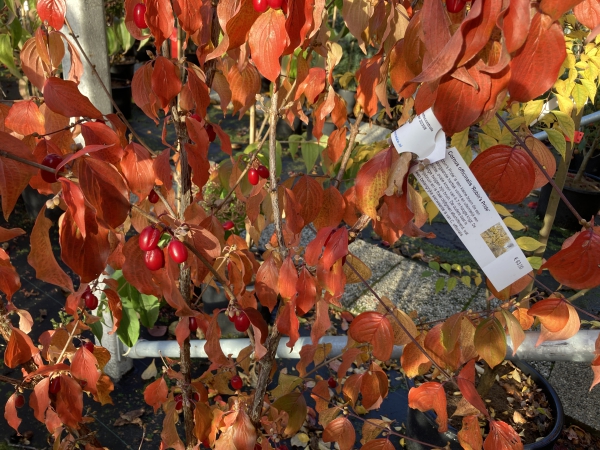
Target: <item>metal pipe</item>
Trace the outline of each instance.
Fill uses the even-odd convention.
[[[558,361],[591,362],[596,356],[594,349],[600,330],[582,330],[568,340],[554,341],[547,341],[535,347],[541,332],[526,332],[524,340],[513,357],[512,342],[509,336],[507,339],[507,352],[506,359],[510,360],[547,361]],[[164,356],[175,358],[179,358],[179,344],[175,340],[165,341],[152,341],[140,340],[124,355],[134,359]],[[280,342],[276,356],[281,359],[300,359],[300,351],[303,346],[312,344],[311,337],[300,337],[291,350],[287,345],[289,338],[283,337]],[[221,348],[226,355],[237,357],[240,351],[250,345],[250,340],[246,338],[240,339],[220,339]],[[347,338],[343,336],[325,336],[319,342],[323,344],[328,343],[332,345],[332,349],[328,356],[333,357],[341,354],[347,343]],[[205,340],[191,340],[191,356],[195,358],[208,358],[204,350]],[[398,359],[402,354],[403,346],[394,346],[391,358]]]
[[[600,110],[585,116],[581,119],[580,127],[593,123],[600,121]],[[533,135],[535,138],[542,141],[548,139],[548,135],[544,130]]]

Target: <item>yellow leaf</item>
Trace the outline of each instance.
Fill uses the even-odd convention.
[[[451,146],[456,148],[456,149],[460,151],[466,147],[468,142],[468,140],[469,128],[466,128],[466,129],[458,133],[456,133],[452,136],[451,141]]]
[[[544,245],[538,241],[533,238],[524,236],[517,239],[516,240],[517,243],[522,250],[527,251],[534,251],[538,249]]]
[[[573,88],[572,95],[578,111],[584,106],[588,98],[588,91],[583,85],[579,84],[575,84]]]
[[[580,80],[582,84],[588,91],[589,98],[595,98],[597,90],[597,88],[596,84],[588,79],[582,79]]]
[[[541,266],[543,263],[543,257],[531,256],[526,258],[534,270],[538,270]]]
[[[526,124],[530,125],[533,121],[537,120],[541,113],[543,108],[544,102],[543,100],[534,100],[526,103],[524,109],[524,115]]]
[[[569,96],[565,96],[558,94],[557,93],[557,98],[560,111],[570,116],[574,107],[574,105],[569,93]]]
[[[483,151],[493,146],[498,144],[498,141],[492,137],[486,134],[480,133],[478,133],[479,139],[479,144],[481,151]]]
[[[356,271],[360,273],[364,280],[370,279],[372,275],[371,269],[362,261],[357,257],[349,253],[346,258],[346,262],[348,262],[353,266]],[[362,281],[360,277],[346,264],[343,265],[343,270],[346,276],[346,283],[351,284],[361,283]]]
[[[503,219],[503,220],[506,225],[513,230],[517,231],[524,230],[525,226],[520,222],[513,217],[507,217]]]
[[[433,201],[429,201],[426,205],[425,209],[428,215],[428,219],[430,224],[431,224],[433,219],[439,214],[439,210]]]
[[[545,130],[547,132],[549,140],[553,147],[561,154],[563,159],[565,158],[566,154],[566,141],[564,135],[560,131],[553,129],[549,128]]]
[[[493,117],[493,119],[488,121],[486,124],[481,127],[484,133],[488,135],[497,140],[500,139],[501,135],[501,130],[497,119]]]
[[[503,205],[499,204],[494,204],[494,206],[496,210],[501,216],[506,217],[512,216],[512,215]]]
[[[566,136],[572,141],[574,140],[575,125],[571,117],[561,111],[552,111],[553,115],[555,116],[557,120],[559,125]]]

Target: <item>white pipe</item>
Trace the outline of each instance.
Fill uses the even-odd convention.
[[[573,337],[568,340],[556,341],[547,341],[536,347],[535,345],[539,337],[540,332],[526,332],[524,341],[513,356],[511,339],[507,337],[507,352],[506,359],[512,360],[519,359],[523,360],[591,362],[596,356],[594,352],[596,340],[600,332],[596,330],[581,330]],[[166,356],[172,358],[180,358],[179,346],[176,340],[164,341],[152,341],[140,340],[126,353],[127,357],[135,359],[150,357]],[[303,346],[312,344],[311,337],[300,337],[291,350],[286,345],[290,339],[284,336],[280,341],[276,356],[282,359],[300,359],[300,351]],[[240,351],[250,345],[250,340],[246,338],[240,339],[220,339],[221,348],[226,355],[237,357]],[[332,349],[328,357],[339,356],[347,344],[347,338],[343,336],[325,336],[318,342],[332,344]],[[208,358],[204,350],[205,340],[191,340],[191,357],[198,358]],[[398,359],[402,354],[403,346],[394,346],[391,358]]]
[[[585,116],[581,119],[580,126],[581,127],[595,122],[600,121],[600,110]],[[533,135],[535,138],[542,141],[548,139],[548,134],[544,130]]]

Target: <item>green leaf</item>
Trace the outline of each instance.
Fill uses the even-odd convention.
[[[157,297],[150,295],[142,294],[133,286],[126,281],[122,275],[122,271],[115,271],[112,277],[113,278],[119,281],[118,293],[123,303],[126,299],[130,303],[131,307],[139,314],[139,320],[135,317],[137,322],[141,321],[142,325],[148,328],[152,328],[155,324],[159,314],[160,301]]]
[[[5,0],[4,3],[13,14],[17,15],[16,7],[15,4],[15,0]]]
[[[537,120],[541,113],[544,105],[544,100],[532,100],[534,101],[527,102],[524,109],[524,113],[525,121],[528,125]]]
[[[534,251],[545,245],[535,239],[530,237],[524,236],[517,239],[516,240],[517,243],[522,250],[527,251]]]
[[[447,288],[448,292],[452,291],[456,286],[459,279],[452,277],[448,279]]]
[[[479,144],[481,151],[483,151],[489,148],[498,144],[498,141],[492,137],[482,133],[478,133],[479,140]]]
[[[285,432],[286,435],[291,436],[295,435],[301,428],[306,418],[307,408],[305,400],[301,392],[295,391],[278,398],[273,404],[273,407],[280,411],[282,410],[287,412],[289,416]]]
[[[449,275],[451,271],[452,270],[451,265],[447,263],[443,263],[442,265],[441,263],[441,268],[445,270]]]
[[[428,277],[434,274],[432,273],[434,272],[429,271],[426,271],[422,272],[420,276],[424,278],[424,277]]]
[[[465,275],[466,276],[462,276],[461,279],[462,282],[465,286],[470,287],[471,283],[471,278],[469,276]]]
[[[101,341],[103,336],[103,329],[102,322],[98,321],[88,325],[94,335],[98,340],[99,341]]]
[[[503,219],[503,220],[507,227],[513,230],[518,231],[524,230],[526,227],[519,221],[513,217],[507,217]]]
[[[476,329],[474,341],[475,347],[480,356],[493,368],[504,360],[506,355],[506,335],[502,326],[496,318],[491,317],[483,320]]]
[[[440,271],[440,264],[438,262],[434,261],[430,261],[429,263],[429,267],[434,270],[438,272]]]
[[[291,156],[294,161],[298,156],[298,152],[300,144],[300,143],[304,138],[305,140],[305,136],[301,135],[294,134],[294,135],[289,136],[288,141],[289,139],[288,148]]]
[[[451,268],[456,271],[460,273],[462,273],[462,267],[458,264],[452,264]]]
[[[575,103],[578,111],[584,106],[588,98],[588,90],[582,85],[576,83],[574,87],[573,86],[572,96]]]
[[[311,172],[320,154],[323,149],[318,143],[314,142],[305,142],[301,144],[301,151],[302,157],[307,169],[307,173]]]
[[[538,270],[542,265],[543,263],[543,259],[542,257],[534,256],[529,256],[531,257],[527,257],[527,259],[534,270]]]
[[[441,277],[436,281],[435,288],[435,292],[436,294],[440,292],[444,288],[445,284],[445,279],[442,277]]]
[[[106,28],[107,48],[109,55],[115,55],[119,50],[119,44],[114,27],[115,26],[110,26]]]
[[[463,265],[463,269],[468,273],[471,273],[471,269],[472,270],[470,266],[469,265],[465,265],[464,267]]]
[[[123,343],[130,347],[132,347],[137,341],[139,337],[140,327],[140,322],[132,302],[128,298],[121,298],[123,308],[122,311],[122,316],[117,330],[117,334]]]
[[[138,51],[142,49],[150,40],[150,37],[147,38],[141,41],[140,42],[138,46]]]
[[[282,149],[281,145],[278,140],[276,143],[276,174],[277,176],[281,175],[282,167]],[[268,146],[263,146],[257,157],[261,162],[264,165],[271,170],[269,162],[269,151]],[[256,148],[257,144],[255,143],[249,145],[244,151],[244,153],[250,153]]]
[[[555,116],[557,120],[559,125],[563,131],[566,136],[572,141],[574,140],[575,125],[573,120],[570,116],[566,114],[561,111],[552,111],[553,115]]]
[[[16,19],[11,22],[10,27],[12,38],[12,43],[13,49],[17,49],[19,48],[19,44],[23,36],[23,31],[24,31],[19,20]]]
[[[557,130],[550,128],[545,129],[548,135],[549,140],[552,145],[561,155],[564,161],[566,154],[566,142],[564,134]]]
[[[11,43],[10,36],[7,34],[0,34],[0,61],[15,77],[20,78],[22,77],[14,62],[13,53],[13,49]]]
[[[133,46],[135,42],[135,38],[130,34],[126,27],[124,20],[115,25],[115,32],[118,40],[123,50],[123,53],[126,53]]]

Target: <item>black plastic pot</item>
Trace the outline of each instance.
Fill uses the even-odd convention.
[[[132,57],[124,61],[111,64],[110,69],[110,73],[112,77],[118,79],[133,80],[135,62],[135,58]]]
[[[593,216],[597,214],[600,209],[600,192],[596,191],[588,191],[565,186],[563,190],[564,195],[584,219],[588,220]],[[554,225],[571,230],[578,231],[582,228],[574,216],[561,199],[557,210]],[[552,190],[551,184],[546,184],[541,190],[536,211],[539,217],[544,217]],[[600,182],[600,177],[585,173],[585,176],[596,181]]]
[[[555,444],[561,433],[564,422],[564,413],[560,399],[554,389],[546,379],[530,365],[521,361],[513,361],[513,364],[530,377],[545,394],[553,413],[554,425],[546,437],[536,442],[524,445],[524,450],[553,450]],[[452,450],[461,450],[461,446],[458,441],[457,436],[458,431],[452,427],[445,433],[438,433],[435,420],[436,415],[431,411],[424,413],[409,407],[407,423],[407,436],[442,448],[449,443]],[[406,446],[409,450],[425,450],[431,448],[407,439]],[[414,387],[413,380],[407,380],[409,387]]]
[[[111,78],[111,86],[112,96],[115,102],[126,118],[131,118],[132,108],[132,95],[131,84],[130,80],[123,79]]]

